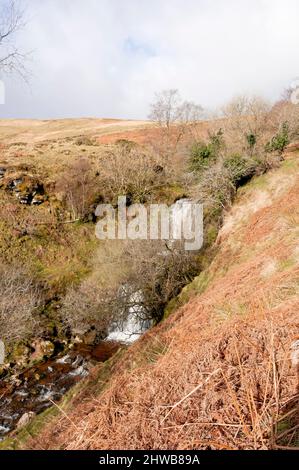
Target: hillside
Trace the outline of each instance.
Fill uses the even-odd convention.
[[[0,442],[31,416],[42,413],[63,397],[69,390],[88,374],[94,363],[106,361],[122,344],[104,341],[116,321],[122,321],[121,304],[117,304],[118,293],[129,277],[137,284],[141,277],[136,273],[130,252],[134,248],[113,240],[99,241],[95,233],[96,222],[95,209],[100,202],[116,203],[118,195],[127,195],[131,202],[162,201],[171,204],[185,194],[185,185],[179,178],[178,172],[157,171],[158,157],[149,149],[138,143],[156,130],[152,123],[113,120],[76,119],[53,121],[0,121],[0,342],[5,346],[4,364],[1,355],[0,372]],[[151,285],[155,274],[166,287],[156,299],[158,314],[163,315],[163,307],[190,279],[176,270],[174,284],[168,287],[167,263],[163,262],[156,274],[151,272],[141,279]],[[154,263],[160,249],[157,245],[149,254],[150,247],[143,249],[135,260],[141,266],[149,258]],[[109,138],[109,144],[101,141]]]
[[[22,465],[28,458],[31,469],[42,460],[88,464],[134,468],[138,463],[203,465],[210,463],[243,465],[242,451],[249,450],[248,462],[283,463],[299,448],[299,80],[294,71],[299,34],[296,19],[299,15],[299,2],[244,1],[212,2],[175,0],[162,2],[116,1],[0,0],[0,463],[13,460]]]
[[[177,302],[182,306],[109,365],[99,367],[94,370],[92,380],[87,381],[81,391],[47,427],[26,445],[30,448],[91,449],[261,449],[298,447],[298,354],[299,262],[298,235],[299,159],[296,151],[289,154],[280,168],[255,178],[246,186],[240,189],[233,207],[226,213],[224,224],[217,238],[217,253],[211,265],[184,290]]]
[[[40,173],[50,184],[57,174],[74,161],[79,156],[83,156],[89,159],[94,160],[98,158],[99,153],[103,153],[103,147],[101,139],[114,143],[119,137],[126,133],[134,133],[142,136],[148,129],[152,127],[151,123],[143,121],[131,121],[112,119],[72,119],[45,121],[39,120],[0,120],[0,166],[8,165],[17,169],[23,166],[33,168],[35,173]]]
[[[298,246],[298,108],[286,101],[271,107],[261,99],[250,98],[245,103],[240,98],[230,104],[224,118],[199,122],[192,115],[193,104],[184,103],[185,118],[169,123],[167,116],[183,112],[179,104],[172,109],[168,99],[172,91],[162,93],[156,104],[158,112],[152,122],[89,119],[46,121],[0,121],[0,340],[4,355],[0,369],[0,448],[119,449],[201,449],[297,447],[297,417],[296,407],[297,367]],[[141,203],[146,212],[158,203],[171,209],[171,225],[179,224],[184,203],[203,203],[203,246],[191,252],[172,234],[160,239],[136,237],[136,225],[133,237],[98,239],[96,230],[101,221],[99,205],[109,205],[117,215],[119,196],[126,196],[127,229],[137,221]],[[201,220],[196,220],[196,240],[201,236]]]
[[[80,134],[90,136],[99,136],[127,131],[131,131],[148,127],[151,123],[144,121],[136,121],[113,119],[81,118],[83,119],[37,120],[0,120],[0,140],[5,139],[5,142],[16,143],[16,142],[33,143],[50,140],[76,137]]]

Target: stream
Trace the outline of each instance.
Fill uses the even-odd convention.
[[[123,346],[135,342],[147,330],[152,326],[152,321],[142,321],[141,293],[134,293],[129,301],[133,306],[129,308],[128,315],[122,325],[112,325],[106,339],[95,346],[89,346],[82,344],[78,344],[66,354],[57,356],[30,368],[21,373],[11,382],[0,381],[0,442],[4,440],[12,431],[21,427],[21,422],[26,414],[36,415],[53,406],[53,402],[58,402],[66,393],[72,387],[81,380],[88,376],[91,369],[98,363],[105,362],[110,358]],[[189,201],[183,198],[175,204],[172,216],[172,224],[180,228],[181,218],[184,210],[184,203]]]
[[[31,368],[23,372],[15,378],[14,383],[0,382],[0,442],[12,431],[16,429],[21,418],[26,414],[31,413],[38,414],[42,412],[53,405],[53,401],[57,402],[65,395],[68,390],[81,380],[89,375],[90,369],[100,362],[104,362],[114,355],[121,346],[121,343],[110,341],[103,341],[97,345],[92,347],[82,344],[78,345],[67,354],[50,359]]]
[[[82,343],[77,345],[66,354],[61,355],[38,364],[22,372],[14,379],[13,383],[4,381],[0,382],[0,443],[13,431],[19,428],[25,415],[34,416],[53,406],[53,402],[57,402],[77,383],[89,375],[90,370],[97,364],[109,360],[122,346],[130,344],[137,340],[146,330],[151,325],[140,321],[137,314],[137,307],[133,308],[129,312],[126,320],[121,327],[112,325],[107,338],[95,346],[89,346]]]

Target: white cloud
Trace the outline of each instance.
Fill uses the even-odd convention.
[[[26,0],[29,23],[19,39],[27,50],[33,50],[31,67],[32,75],[30,88],[17,80],[7,79],[7,104],[0,106],[0,117],[32,117],[43,118],[93,116],[139,118],[146,117],[149,103],[155,91],[165,88],[179,88],[183,96],[209,107],[220,105],[234,95],[245,92],[262,94],[271,99],[276,99],[284,86],[299,74],[298,52],[299,32],[297,25],[299,14],[299,2],[295,0],[216,0],[64,0]]]

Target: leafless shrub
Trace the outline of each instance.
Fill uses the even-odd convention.
[[[104,290],[100,287],[98,283],[89,278],[76,287],[71,287],[64,298],[61,312],[63,321],[66,327],[69,327],[74,334],[83,334],[91,328],[89,327],[95,327],[100,334],[105,337],[109,324],[113,318],[113,305],[114,296],[112,291]]]
[[[0,329],[1,339],[10,344],[16,341],[22,340],[32,335],[34,330],[35,334],[38,323],[36,312],[40,304],[40,295],[39,290],[33,279],[26,271],[19,267],[15,266],[8,266],[2,265],[0,268]]]
[[[107,199],[114,202],[121,195],[127,195],[133,202],[145,202],[154,189],[164,181],[167,169],[162,166],[161,159],[151,152],[145,151],[136,147],[122,145],[118,145],[110,151],[106,155],[101,162],[100,175],[101,187]]]
[[[177,295],[186,284],[192,280],[198,269],[195,255],[186,251],[178,245],[170,247],[160,241],[135,241],[122,241],[120,250],[107,260],[106,257],[100,260],[98,265],[94,267],[93,275],[86,279],[77,287],[72,287],[67,293],[63,301],[62,316],[65,325],[71,328],[72,332],[83,334],[91,327],[95,327],[101,337],[106,337],[110,324],[122,325],[132,313],[142,324],[153,320],[157,323],[163,315],[165,307],[170,300]],[[111,273],[112,268],[120,271],[113,277]],[[110,267],[107,269],[106,261]]]
[[[235,98],[227,105],[223,109],[223,114],[225,118],[222,124],[224,131],[227,147],[230,153],[248,151],[252,150],[252,152],[259,153],[264,147],[271,137],[271,130],[269,127],[269,112],[271,108],[270,103],[259,97],[254,97],[240,96]],[[252,144],[249,142],[252,138]]]
[[[205,204],[206,209],[215,210],[227,208],[231,203],[236,191],[236,188],[234,184],[229,170],[225,168],[222,160],[206,170],[203,175],[197,187],[196,187],[194,196],[203,203]]]
[[[79,157],[72,165],[68,167],[58,180],[56,186],[57,191],[63,195],[64,200],[73,220],[82,219],[87,216],[94,197],[96,192],[95,182],[90,162],[86,159]]]
[[[129,299],[134,298],[135,305],[138,304],[138,310],[141,320],[153,320],[156,322],[160,321],[163,316],[164,310],[169,301],[178,295],[182,288],[191,281],[198,272],[198,265],[195,253],[185,251],[183,245],[179,242],[169,245],[169,242],[157,241],[138,242],[134,241],[132,244],[128,242],[124,255],[131,264],[131,268],[127,278],[127,283],[129,287]]]
[[[290,141],[293,141],[297,139],[299,135],[299,105],[292,104],[290,101],[282,100],[275,104],[271,110],[269,116],[270,120],[270,124],[272,127],[272,132],[274,133],[281,129],[282,126],[286,123],[288,124]]]

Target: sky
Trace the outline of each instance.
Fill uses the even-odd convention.
[[[6,103],[0,105],[0,118],[35,118],[42,119],[84,117],[96,117],[138,119],[146,119],[155,93],[165,89],[177,88],[184,99],[193,101],[207,109],[214,109],[221,106],[238,94],[261,95],[270,100],[278,100],[283,90],[299,75],[299,4],[298,0],[44,0],[20,0],[26,12],[27,25],[18,34],[17,41],[24,52],[31,52],[26,65],[30,71],[28,82],[24,82],[17,76],[2,76],[6,91]]]

